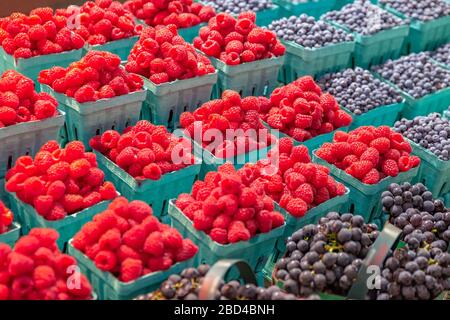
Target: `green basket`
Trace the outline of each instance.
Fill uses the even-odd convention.
[[[374,65],[377,65],[382,63],[389,59],[396,59],[401,56],[403,45],[405,42],[409,33],[409,25],[404,25],[398,26],[387,30],[383,30],[371,35],[362,35],[351,31],[345,26],[329,20],[325,21],[348,32],[353,34],[356,41],[354,56],[354,65],[367,69]]]
[[[261,26],[265,26],[269,25],[272,21],[279,19],[283,17],[282,10],[279,6],[274,4],[271,8],[255,12],[256,14],[256,25]]]
[[[410,32],[405,44],[406,52],[409,53],[415,52],[416,53],[424,51],[430,51],[435,49],[441,45],[447,43],[450,38],[450,15],[429,21],[420,21],[413,18],[410,24]],[[388,6],[384,6],[384,9],[401,18],[405,19],[409,18],[404,14],[393,8]]]
[[[102,51],[106,51],[114,54],[119,56],[123,62],[127,60],[131,50],[140,37],[136,35],[131,37],[108,42],[102,45],[92,45],[86,44],[85,51],[83,55],[92,50]]]
[[[37,82],[37,79],[40,71],[56,66],[67,67],[71,63],[80,60],[84,53],[84,49],[73,50],[71,51],[53,54],[37,56],[26,59],[21,58],[16,60],[13,56],[8,54],[0,46],[0,59],[2,62],[0,65],[4,67],[1,73],[9,69],[13,69]]]
[[[270,125],[263,121],[263,123],[270,131],[273,135],[279,139],[282,138],[291,138],[294,142],[295,146],[301,145],[305,145],[308,149],[310,154],[312,154],[312,151],[316,149],[324,143],[327,142],[332,142],[334,135],[337,131],[341,131],[348,132],[350,127],[349,126],[345,127],[338,128],[331,132],[324,134],[319,135],[305,141],[301,142],[294,139],[288,135],[276,129],[271,128]]]
[[[329,168],[331,173],[335,179],[343,184],[350,189],[350,194],[346,208],[342,208],[343,211],[361,215],[363,216],[366,222],[371,222],[379,218],[382,214],[380,198],[382,192],[386,190],[391,183],[395,183],[410,182],[418,175],[419,167],[414,168],[406,172],[401,172],[395,177],[387,177],[379,182],[378,184],[372,185],[362,183],[361,181],[348,174],[344,171],[318,157],[313,150],[313,162],[323,165]]]
[[[18,157],[25,155],[34,156],[39,150],[41,146],[50,140],[56,140],[58,137],[58,133],[64,125],[65,114],[62,112],[57,116],[38,121],[34,121],[26,122],[2,128],[0,128],[0,177],[4,177],[7,171],[13,166]]]
[[[217,81],[218,76],[218,72],[217,72],[198,77],[182,80],[177,80],[172,82],[156,85],[148,79],[144,78],[144,87],[147,91],[147,97],[142,108],[141,118],[149,121],[156,125],[162,125],[172,129],[179,127],[179,119],[181,114],[185,111],[193,111],[204,103],[210,100],[213,86]]]
[[[169,204],[169,215],[171,216],[172,226],[176,228],[186,238],[190,238],[199,247],[199,251],[196,257],[197,258],[196,265],[203,263],[212,264],[221,259],[238,259],[245,260],[255,272],[261,271],[265,264],[267,259],[275,247],[277,239],[283,235],[285,225],[279,227],[267,233],[262,233],[253,237],[248,241],[224,245],[219,244],[215,242],[205,233],[197,230],[193,227],[193,223],[176,207],[172,199]]]
[[[122,131],[127,127],[134,124],[138,121],[142,106],[146,96],[146,90],[138,91],[108,99],[101,99],[95,102],[79,103],[74,99],[55,91],[49,86],[41,84],[42,91],[49,93],[58,101],[60,109],[66,113],[66,121],[65,128],[67,135],[67,140],[71,141],[75,140],[79,140],[83,142],[86,148],[90,149],[89,144],[89,140],[93,137],[111,129]]]
[[[236,170],[240,169],[247,163],[255,163],[259,160],[266,159],[270,150],[272,146],[256,150],[243,154],[238,155],[233,157],[225,158],[219,158],[215,156],[209,151],[204,148],[195,141],[196,140],[191,139],[193,145],[194,151],[194,156],[199,159],[201,159],[201,166],[199,174],[197,179],[203,180],[208,172],[213,171],[217,171],[219,167],[227,162],[231,162],[234,166]]]
[[[336,4],[337,0],[302,0],[298,0],[297,2],[288,0],[273,0],[281,9],[281,14],[284,16],[288,16],[293,15],[298,16],[301,14],[306,14],[315,18],[319,18],[323,14],[329,11],[333,10]]]
[[[165,281],[170,275],[180,273],[183,269],[195,266],[194,263],[195,258],[190,259],[182,262],[177,263],[167,270],[150,273],[136,280],[126,283],[119,280],[114,276],[111,273],[102,271],[95,266],[91,259],[90,259],[81,252],[73,247],[70,240],[68,246],[68,253],[76,259],[80,268],[82,273],[88,278],[95,291],[98,295],[98,300],[130,300],[139,295],[147,293],[157,289],[163,281]]]
[[[15,242],[19,239],[21,231],[21,227],[18,223],[14,222],[13,222],[8,231],[2,234],[0,234],[0,243],[5,243],[12,247],[14,246]]]
[[[401,113],[401,117],[411,119],[417,116],[424,116],[434,112],[440,113],[447,109],[449,105],[450,101],[450,86],[442,89],[434,93],[429,94],[417,99],[414,98],[407,93],[402,90],[396,85],[388,80],[383,78],[380,74],[373,72],[374,76],[388,84],[392,87],[404,97],[406,103]]]
[[[59,236],[57,243],[58,247],[64,252],[66,244],[82,227],[86,223],[92,219],[94,215],[106,210],[111,201],[103,201],[91,207],[67,216],[63,219],[55,221],[46,220],[43,216],[39,215],[33,207],[23,202],[13,193],[8,193],[10,201],[10,208],[14,213],[21,226],[22,234],[28,234],[31,229],[36,228],[52,228],[59,232]]]
[[[270,94],[278,85],[277,80],[279,70],[283,64],[284,56],[280,56],[241,64],[233,66],[227,65],[222,61],[212,57],[209,57],[213,65],[219,72],[218,80],[213,90],[213,98],[220,98],[224,90],[233,90],[238,92],[242,97],[251,96],[269,96]]]
[[[420,169],[417,178],[417,182],[422,182],[435,197],[440,197],[450,192],[450,161],[441,161],[438,157],[428,150],[415,143],[415,142],[405,138],[411,145],[413,150],[413,154],[421,158],[421,162]]]
[[[344,107],[340,107],[348,113],[352,115],[353,120],[350,126],[350,130],[356,129],[361,126],[379,126],[384,125],[389,126],[393,126],[395,122],[400,118],[400,114],[405,106],[405,99],[403,102],[377,107],[367,112],[360,115],[355,115],[348,109]]]
[[[191,191],[191,188],[200,170],[201,165],[197,163],[189,166],[180,170],[164,174],[159,180],[151,180],[149,179],[139,182],[109,159],[97,151],[93,151],[97,155],[98,166],[105,174],[105,179],[112,182],[120,194],[130,200],[141,200],[151,205],[155,216],[166,222],[168,221],[167,212],[168,201],[182,193],[187,193]]]
[[[187,42],[192,43],[195,37],[197,37],[199,34],[200,27],[207,26],[207,23],[201,23],[197,25],[192,27],[186,28],[182,28],[178,29],[178,34]]]
[[[342,206],[348,201],[349,195],[349,189],[346,189],[346,193],[344,195],[333,198],[315,207],[308,210],[304,217],[298,218],[294,217],[286,210],[280,207],[278,203],[275,203],[275,209],[284,215],[286,224],[283,235],[278,239],[276,245],[265,266],[262,272],[265,278],[271,278],[275,264],[284,253],[286,249],[286,239],[294,233],[295,231],[300,229],[309,224],[317,224],[322,217],[326,216],[327,213],[332,211],[339,212]]]
[[[293,42],[287,41],[282,41],[286,48],[286,51],[284,64],[280,71],[279,80],[284,83],[289,83],[305,75],[310,75],[317,78],[324,74],[339,71],[351,67],[352,57],[355,47],[355,42],[343,42],[341,43],[328,45],[320,48],[306,48]]]

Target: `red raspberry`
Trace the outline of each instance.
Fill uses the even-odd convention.
[[[104,185],[100,187],[99,192],[100,193],[103,200],[110,200],[116,197],[117,195],[116,189],[115,189],[114,185],[110,182],[106,182],[103,184]]]
[[[293,198],[295,199],[292,199],[287,203],[286,210],[295,217],[300,217],[304,216],[307,210],[308,210],[307,205],[302,199],[298,198]]]
[[[313,187],[309,184],[308,183],[304,183],[298,187],[295,191],[294,195],[297,197],[302,199],[308,205],[313,203],[314,201],[314,191]]]
[[[153,215],[153,211],[151,207],[143,201],[135,200],[128,203],[128,211],[129,217],[136,221],[136,222],[140,223],[146,218],[149,216]]]
[[[123,234],[122,239],[123,243],[128,246],[138,251],[142,249],[144,244],[146,240],[146,234],[145,230],[142,226],[138,225],[136,225]]]
[[[399,168],[396,162],[393,160],[387,159],[389,160],[385,160],[382,166],[382,172],[388,176],[395,177],[399,174]]]
[[[175,261],[179,262],[187,260],[193,257],[198,251],[198,247],[189,239],[183,239],[182,244],[182,245],[175,255]]]
[[[152,75],[151,75],[149,79],[153,82],[153,83],[158,84],[164,83],[169,81],[169,77],[167,73],[156,73]]]
[[[54,200],[52,196],[46,195],[40,195],[34,199],[34,203],[33,204],[35,209],[37,213],[45,217],[49,214],[52,209],[54,205]]]
[[[121,264],[120,271],[120,280],[124,282],[129,282],[137,279],[143,275],[143,265],[141,260],[139,259],[128,258],[124,260],[123,260]]]
[[[253,190],[250,188],[243,188],[241,192],[241,194],[239,198],[239,203],[240,207],[249,208],[253,207],[256,203],[257,199],[257,195],[254,190]]]
[[[56,283],[56,275],[54,271],[51,267],[43,265],[41,266],[37,266],[34,271],[33,273],[33,277],[34,285],[37,289],[44,289],[49,288]]]
[[[228,232],[228,241],[231,243],[235,243],[241,241],[248,241],[250,238],[250,233],[243,222],[239,221],[233,221],[230,225]]]
[[[146,239],[143,247],[143,251],[154,256],[159,256],[163,255],[164,251],[164,245],[163,238],[161,232],[155,231],[150,234]]]
[[[377,169],[373,168],[366,174],[362,180],[363,183],[368,184],[376,184],[379,182],[380,178],[380,177],[379,173]]]
[[[360,160],[366,160],[370,161],[373,165],[373,167],[376,167],[378,164],[380,157],[378,150],[372,147],[370,147],[361,155]]]
[[[54,249],[55,244],[59,236],[58,232],[56,230],[49,228],[34,228],[30,230],[29,235],[34,237],[38,239],[41,245],[50,249]]]
[[[148,179],[155,180],[159,180],[161,177],[162,173],[161,169],[158,165],[154,163],[150,163],[150,164],[144,167],[143,172],[144,177]]]
[[[128,168],[128,167],[134,163],[135,163],[137,157],[136,153],[136,149],[132,147],[126,147],[119,153],[116,159],[116,162],[118,166],[124,169]]]
[[[77,179],[86,176],[89,172],[91,168],[91,165],[89,161],[85,159],[80,159],[73,161],[70,165],[70,176],[75,179]]]
[[[371,161],[364,160],[353,163],[349,168],[348,167],[345,171],[356,178],[361,180],[369,171],[373,169],[373,165]]]
[[[34,261],[30,258],[22,254],[15,252],[11,252],[8,256],[8,271],[11,276],[18,276],[22,275],[27,274],[33,271],[34,265]]]
[[[105,250],[103,250],[98,253],[95,257],[94,262],[97,268],[98,268],[103,271],[113,271],[117,264],[117,260],[116,256],[113,252]]]
[[[366,144],[362,142],[352,142],[354,143],[350,143],[350,147],[352,151],[352,152],[355,156],[360,157],[367,149],[368,148]]]
[[[245,63],[246,62],[251,62],[256,60],[256,57],[254,53],[250,50],[245,50],[241,53],[240,57],[241,61]]]
[[[303,145],[299,145],[301,146],[296,146],[292,148],[291,155],[290,154],[291,159],[295,162],[309,163],[311,160],[308,149]]]
[[[63,199],[63,203],[64,209],[68,213],[70,214],[78,211],[83,208],[83,197],[79,195],[71,194],[66,194]]]
[[[209,234],[212,240],[220,244],[224,244],[223,245],[228,243],[228,233],[226,229],[218,228],[213,228]]]
[[[213,217],[209,216],[206,215],[203,211],[199,210],[194,213],[193,222],[194,227],[198,230],[205,231],[211,229],[213,222]]]
[[[391,147],[389,139],[387,138],[381,137],[383,138],[377,138],[370,142],[370,146],[378,150],[380,154],[384,154],[385,152],[389,151],[390,147]]]
[[[80,103],[84,103],[92,101],[95,101],[95,90],[92,86],[88,85],[84,85],[77,90],[76,91],[74,95],[75,100],[76,100]]]
[[[100,250],[114,251],[120,247],[121,245],[121,234],[119,230],[115,228],[107,231],[100,238],[98,242]]]

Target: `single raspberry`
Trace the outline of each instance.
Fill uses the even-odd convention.
[[[380,177],[379,173],[377,169],[373,168],[366,174],[362,180],[363,183],[368,184],[376,184],[379,182],[380,178]]]
[[[128,282],[133,281],[137,279],[142,276],[143,272],[143,265],[141,259],[127,258],[126,259],[122,261],[120,268],[120,280],[124,282]]]
[[[176,252],[175,257],[175,261],[179,262],[187,260],[193,257],[198,251],[198,247],[189,239],[183,239],[182,244],[178,251]]]
[[[388,176],[394,177],[398,175],[399,173],[399,168],[396,162],[393,160],[388,159],[387,161],[386,159],[382,165],[382,172]]]
[[[308,209],[307,205],[304,200],[303,200],[299,198],[295,198],[293,199],[292,199],[287,203],[286,210],[295,217],[303,217]]]
[[[370,142],[370,146],[378,150],[380,154],[384,154],[385,153],[391,148],[390,141],[388,138],[381,137],[383,138],[377,138]]]
[[[113,252],[105,250],[101,250],[95,257],[94,262],[97,268],[103,271],[113,271],[117,264],[117,260],[116,256]]]
[[[144,167],[143,172],[144,177],[148,179],[155,180],[159,180],[161,177],[162,173],[161,169],[158,165],[154,163],[150,163],[150,164]]]

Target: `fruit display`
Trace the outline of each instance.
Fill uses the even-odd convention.
[[[207,22],[211,17],[215,16],[215,12],[213,8],[191,0],[129,0],[124,3],[124,7],[128,10],[132,12],[135,17],[145,22],[149,26],[166,25],[173,24],[180,28],[186,28],[195,26],[203,22]]]
[[[450,86],[450,71],[442,68],[432,62],[427,55],[422,53],[405,56],[393,61],[389,60],[382,65],[376,66],[371,69],[382,76],[383,78],[388,80],[415,99],[418,99],[430,94],[434,93],[442,89]]]
[[[104,180],[104,173],[97,166],[95,153],[86,152],[82,142],[76,141],[68,143],[65,148],[61,148],[56,141],[48,141],[39,151],[34,158],[27,156],[20,156],[11,169],[7,172],[5,188],[8,192],[15,194],[19,200],[33,207],[39,215],[50,221],[60,220],[79,211],[93,206],[104,200],[110,200],[116,197],[117,193],[113,184]]]
[[[332,294],[346,296],[357,276],[363,260],[366,256],[371,246],[378,236],[379,232],[376,225],[364,223],[364,217],[347,213],[340,215],[335,212],[331,212],[321,218],[318,225],[308,225],[294,232],[286,241],[286,255],[277,262],[274,276],[277,280],[282,282],[283,288],[288,292],[296,295],[307,296],[314,293],[324,292]]]
[[[243,241],[247,241],[259,233],[266,233],[284,224],[284,218],[282,214],[274,210],[274,204],[272,199],[266,195],[263,189],[255,189],[246,179],[241,177],[245,172],[241,169],[236,171],[231,163],[220,166],[218,172],[208,172],[204,181],[198,180],[194,183],[191,194],[181,194],[176,201],[176,206],[182,211],[184,215],[192,221],[195,229],[207,233],[213,241],[223,245]]]
[[[286,17],[273,21],[267,28],[275,32],[277,37],[285,41],[293,42],[306,48],[311,48],[311,49],[324,47],[330,45],[353,40],[354,36],[321,20],[317,20],[313,17],[303,14],[299,15],[301,16],[291,16],[287,19]]]
[[[401,229],[405,241],[408,242],[410,249],[414,250],[421,246],[425,243],[432,246],[441,247],[445,252],[450,242],[450,215],[442,200],[434,198],[432,193],[421,183],[412,185],[407,182],[400,184],[391,184],[388,189],[382,193],[381,198],[383,209],[389,216],[389,220],[392,224]],[[419,242],[417,237],[420,237]]]
[[[246,153],[251,151],[265,148],[273,144],[277,139],[269,134],[262,122],[259,114],[269,103],[268,99],[264,97],[248,97],[242,98],[238,92],[231,90],[226,90],[221,94],[221,99],[217,99],[206,102],[193,112],[185,112],[180,115],[180,124],[189,138],[196,139],[196,130],[202,131],[201,141],[194,141],[200,144],[208,151],[218,158],[231,158],[239,154]],[[227,132],[233,129],[233,135],[231,138]],[[222,138],[220,141],[213,140]],[[217,135],[222,134],[221,138]]]
[[[438,62],[444,64],[448,66],[450,66],[450,44],[446,44],[438,48],[434,51],[432,52],[428,52],[429,56]]]
[[[77,285],[72,285],[70,277],[74,275],[74,270],[77,266],[76,260],[71,256],[60,252],[56,245],[56,241],[60,235],[54,229],[36,228],[30,231],[28,235],[22,236],[12,248],[4,243],[0,243],[0,274],[2,280],[0,284],[0,300],[91,300],[93,297],[93,289],[87,278],[77,270]]]
[[[418,116],[410,120],[403,118],[395,123],[393,130],[400,133],[405,137],[431,152],[439,159],[443,161],[448,161],[450,158],[450,124],[449,120],[438,113],[433,113],[426,116]]]
[[[360,115],[368,112],[381,106],[385,106],[402,102],[403,100],[400,94],[387,84],[374,77],[369,71],[357,67],[354,69],[347,69],[340,72],[325,75],[317,82],[324,92],[325,91],[334,96],[338,103],[346,108],[356,115]]]
[[[96,101],[100,99],[108,99],[123,95],[143,89],[143,82],[142,78],[135,74],[129,73],[120,65],[121,61],[120,57],[111,53],[92,50],[87,53],[80,61],[72,63],[68,68],[56,67],[41,71],[38,78],[39,83],[49,86],[57,92],[62,93],[69,97],[74,98],[77,102],[82,103]]]
[[[95,2],[91,1],[86,2],[78,8],[71,6],[65,9],[56,9],[56,15],[65,17],[68,21],[73,23],[77,22],[76,26],[72,31],[80,36],[90,45],[101,45],[109,42],[132,37],[138,34],[142,28],[142,26],[137,25],[132,14],[126,10],[121,2],[110,0],[95,0]]]
[[[168,26],[158,26],[155,28],[149,27],[143,30],[140,38],[131,51],[126,64],[125,69],[129,72],[141,75],[156,84],[166,83],[171,81],[188,79],[215,72],[215,69],[208,58],[198,53],[192,45],[188,43],[179,35],[173,24]]]
[[[114,130],[107,130],[101,135],[96,136],[91,139],[90,145],[93,149],[102,153],[137,180],[143,180],[148,179],[155,180],[159,180],[164,174],[182,169],[189,165],[193,164],[195,160],[191,152],[192,148],[191,144],[186,138],[179,138],[168,132],[166,127],[162,126],[157,126],[145,120],[141,120],[135,126],[129,127],[121,134]]]
[[[342,132],[337,132],[334,136],[333,142],[323,144],[316,152],[317,156],[366,184],[376,184],[387,176],[396,177],[399,173],[407,171],[420,165],[420,158],[411,154],[412,149],[410,144],[405,140],[401,134],[395,132],[390,128],[386,126],[375,127],[371,126],[362,126],[348,133]]]
[[[199,292],[204,282],[205,277],[211,267],[205,263],[195,268],[189,268],[185,269],[179,274],[173,274],[165,281],[161,285],[156,291],[136,297],[135,300],[199,300]],[[241,284],[237,279],[221,284],[215,294],[215,300],[297,300],[298,298],[293,294],[287,293],[277,286],[273,285],[267,288],[258,286],[254,284]],[[312,299],[317,297],[309,297]]]
[[[270,104],[266,104],[260,110],[261,117],[271,128],[276,129],[286,134],[300,142],[306,141],[316,136],[331,132],[338,128],[347,126],[352,122],[352,117],[344,111],[340,109],[336,100],[330,93],[324,93],[311,76],[306,76],[298,79],[292,83],[274,90],[270,96]]]
[[[111,273],[122,282],[130,282],[151,273],[168,269],[175,264],[192,258],[198,251],[197,246],[189,239],[183,239],[180,233],[175,229],[158,221],[149,205],[141,201],[129,201],[125,198],[119,197],[114,200],[105,211],[96,215],[93,220],[85,224],[79,232],[74,236],[72,244],[74,248],[84,253],[88,258],[92,260],[98,269]]]
[[[256,26],[256,14],[250,10],[239,14],[237,18],[225,13],[219,13],[217,16],[210,19],[207,26],[200,28],[199,36],[194,39],[193,43],[195,47],[203,52],[207,55],[221,60],[227,65],[237,65],[263,59],[269,59],[273,57],[283,56],[285,52],[285,48],[277,38],[274,32]]]
[[[248,11],[252,11],[257,13],[264,10],[273,9],[274,5],[272,0],[243,0],[245,1],[237,0],[222,0],[224,1],[216,0],[203,0],[202,2],[206,5],[214,8],[218,13],[223,12],[230,14],[234,14],[236,15],[242,12]]]
[[[11,225],[14,218],[14,216],[10,209],[8,209],[4,203],[0,199],[0,235],[8,231],[8,230]]]
[[[440,18],[441,17],[450,15],[450,4],[443,0],[421,0],[417,3],[406,0],[380,0],[379,3],[386,6],[394,9],[401,13],[407,17],[415,20],[424,21],[428,21]]]
[[[56,15],[53,9],[48,7],[41,7],[33,10],[27,15],[22,13],[16,12],[7,17],[0,18],[0,42],[1,46],[6,53],[13,56],[17,59],[21,58],[25,59],[37,56],[64,52],[83,48],[85,41],[79,34],[73,32],[68,27],[68,22],[66,16]]]
[[[46,119],[57,115],[57,102],[53,97],[46,93],[38,93],[35,89],[35,84],[32,80],[13,70],[8,70],[1,75],[0,82],[0,129],[9,126],[21,123]]]

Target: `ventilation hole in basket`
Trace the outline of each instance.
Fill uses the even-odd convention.
[[[162,207],[163,211],[161,215],[162,216],[168,215],[167,214],[167,209],[166,211],[167,204],[167,200],[165,200],[163,201],[163,205]]]
[[[73,127],[74,136],[75,140],[78,140],[78,134],[76,126]],[[98,132],[97,135],[99,134]]]
[[[12,155],[11,154],[8,158],[7,168],[8,170],[12,167],[13,161]]]
[[[447,186],[447,183],[444,183],[441,188],[439,193],[437,194],[443,194],[443,190],[445,190]]]
[[[173,122],[174,112],[172,108],[169,113],[169,117],[167,123],[168,121],[168,126],[172,126],[173,124]]]
[[[100,129],[97,129],[95,135],[100,135],[101,131]]]
[[[355,207],[356,206],[352,203],[349,209],[349,213],[354,213]]]
[[[130,118],[129,120],[128,118],[127,121],[125,123],[125,128],[129,127],[131,122]]]
[[[254,86],[252,87],[251,96],[255,96],[256,88],[256,86]]]
[[[115,130],[115,125],[114,123],[111,127],[111,130]]]
[[[188,109],[188,105],[185,105],[183,108],[183,112],[186,112]]]
[[[201,106],[202,105],[202,101],[198,101],[197,106],[197,108]]]

